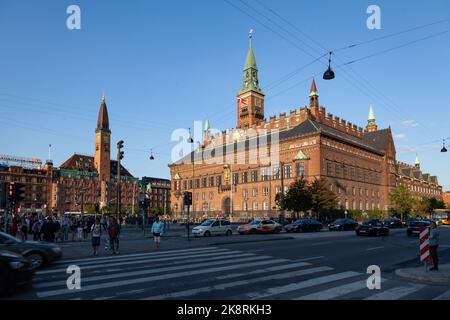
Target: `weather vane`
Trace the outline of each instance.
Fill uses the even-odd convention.
[[[249,41],[251,47],[252,40],[252,36],[253,30],[252,28],[249,32]]]

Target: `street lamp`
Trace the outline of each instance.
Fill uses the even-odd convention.
[[[445,141],[450,138],[445,138],[447,139],[443,139],[443,148],[441,150],[442,153],[446,153],[447,151],[447,149],[445,145]]]
[[[328,68],[325,72],[323,76],[323,79],[326,80],[331,80],[335,78],[335,75],[332,69],[331,68],[331,59],[332,51],[330,51],[329,54],[329,64]]]
[[[191,134],[190,127],[189,129],[189,137],[187,141],[190,145],[191,144],[194,142]]]
[[[155,160],[154,159],[153,153],[151,148],[151,155],[149,159],[151,160]]]

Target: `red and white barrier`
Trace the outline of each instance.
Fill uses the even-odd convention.
[[[430,259],[429,242],[429,229],[426,227],[422,227],[419,229],[420,233],[419,240],[420,238],[420,258],[421,262],[429,263]]]

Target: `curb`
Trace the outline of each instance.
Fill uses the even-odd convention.
[[[394,271],[394,274],[399,277],[405,279],[424,282],[437,284],[446,285],[450,284],[450,273],[443,271],[433,272],[435,271],[428,271],[428,273],[424,273],[422,267],[420,268],[412,268],[398,269]]]

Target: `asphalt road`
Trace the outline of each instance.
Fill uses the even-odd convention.
[[[393,229],[388,237],[357,237],[354,232],[324,232],[315,233],[219,237],[194,239],[190,242],[181,235],[165,238],[162,250],[157,252],[152,247],[151,239],[133,238],[123,242],[123,248],[120,255],[114,256],[103,254],[99,257],[69,256],[54,265],[38,271],[35,276],[33,288],[16,294],[8,299],[86,299],[90,300],[121,299],[261,299],[387,299],[450,299],[450,286],[408,281],[396,277],[393,272],[397,268],[419,266],[418,255],[418,237],[406,237],[406,229]],[[450,263],[450,228],[441,227],[440,263]],[[365,284],[369,276],[366,272],[369,265],[378,265],[381,270],[381,290],[369,290]],[[78,265],[81,271],[81,289],[68,290],[66,281],[69,276],[65,269],[70,265]],[[87,254],[88,243],[64,244],[68,252],[71,245],[82,247]],[[127,246],[135,249],[127,251]]]

